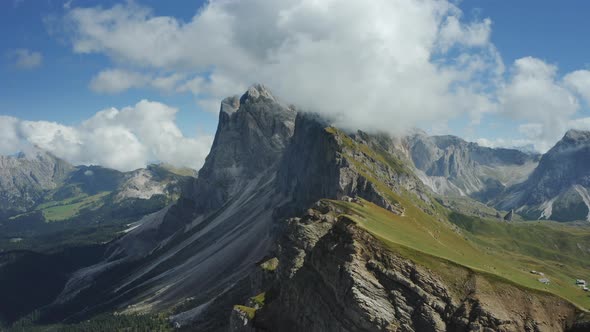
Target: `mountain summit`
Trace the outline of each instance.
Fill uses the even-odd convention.
[[[555,146],[542,156],[538,166],[525,183],[511,188],[508,192],[496,205],[503,209],[514,208],[518,212],[532,219],[549,219],[561,221],[586,220],[590,221],[590,196],[588,192],[590,184],[590,131],[570,130],[564,136]]]

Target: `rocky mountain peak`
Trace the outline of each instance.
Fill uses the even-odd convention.
[[[582,142],[586,143],[590,142],[590,131],[586,131],[573,129],[569,129],[571,130],[568,130],[562,140],[566,140],[572,142],[578,143],[582,143]]]
[[[254,84],[240,97],[227,97],[221,104],[218,128],[210,153],[203,167],[199,172],[198,189],[195,193],[196,199],[207,209],[219,206],[235,193],[243,184],[269,169],[273,165],[277,164],[294,131],[296,112],[293,108],[287,106],[277,101],[269,90],[261,84]]]
[[[271,101],[276,101],[275,98],[268,88],[261,84],[257,83],[249,87],[247,91],[242,95],[240,99],[240,103],[243,104],[248,102]]]
[[[561,140],[557,142],[555,146],[548,151],[543,157],[543,159],[547,159],[556,158],[563,154],[578,154],[582,153],[586,155],[587,151],[580,151],[590,148],[590,131],[575,130],[573,129],[567,132]]]
[[[266,102],[277,102],[271,91],[265,86],[261,84],[257,83],[250,86],[246,92],[240,96],[238,95],[228,97],[222,100],[221,105],[220,112],[226,114],[230,115],[234,113],[239,110],[241,105],[249,103]]]
[[[590,208],[590,199],[588,199],[587,191],[590,186],[590,171],[587,166],[590,161],[590,131],[569,130],[557,144],[542,156],[538,166],[525,183],[512,188],[510,192],[497,206],[503,209],[512,208],[520,208],[519,212],[527,218],[532,219],[542,218],[563,221],[586,219]]]

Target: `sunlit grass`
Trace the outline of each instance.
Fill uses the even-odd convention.
[[[103,192],[92,196],[81,196],[64,200],[65,201],[53,202],[49,202],[39,206],[39,208],[42,212],[46,221],[50,222],[67,220],[76,216],[82,209],[87,208],[95,209],[101,206],[103,198],[111,193],[109,192]]]
[[[475,235],[466,231],[458,232],[449,227],[449,223],[440,221],[414,207],[403,197],[397,198],[406,208],[406,216],[396,215],[369,202],[364,201],[360,204],[337,201],[332,202],[341,207],[358,225],[372,234],[393,250],[420,264],[439,272],[443,275],[453,279],[454,273],[447,271],[455,264],[487,277],[494,276],[504,281],[530,289],[552,293],[568,300],[582,308],[590,309],[590,297],[573,283],[575,278],[590,279],[590,272],[582,259],[577,254],[577,250],[560,252],[557,260],[545,259],[548,252],[526,249],[525,244],[542,246],[547,238],[560,238],[566,234],[587,239],[590,234],[590,230],[586,229],[551,226],[544,226],[541,230],[549,235],[536,237],[530,234],[540,234],[535,224],[510,225],[492,221],[498,224],[489,227],[502,229],[502,227],[519,228],[518,232],[502,231],[490,232],[490,238],[486,238],[485,232]],[[547,286],[538,281],[540,276],[530,273],[531,270],[542,271],[552,282]],[[522,241],[521,250],[508,251],[503,246],[513,241]],[[474,241],[470,238],[477,236],[479,241]],[[448,280],[453,284],[457,280]]]

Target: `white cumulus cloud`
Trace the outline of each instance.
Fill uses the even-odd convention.
[[[578,118],[582,107],[581,98],[590,106],[590,71],[580,70],[561,76],[556,65],[524,54],[505,70],[501,55],[491,41],[493,21],[489,18],[466,20],[455,1],[441,0],[274,0],[209,0],[189,20],[155,14],[151,9],[133,2],[106,7],[70,8],[62,20],[65,36],[76,54],[105,54],[117,69],[105,69],[92,78],[90,88],[101,93],[115,93],[134,88],[147,88],[172,93],[192,93],[203,110],[218,112],[219,101],[225,96],[242,93],[250,83],[262,82],[284,101],[327,115],[338,125],[357,129],[386,131],[397,134],[409,127],[436,127],[456,117],[467,117],[472,130],[486,114],[493,113],[505,117],[521,138],[483,142],[489,144],[528,143],[542,152],[554,144],[569,127],[583,125],[586,121]]]
[[[208,2],[187,22],[169,16],[157,16],[148,8],[132,3],[105,8],[75,8],[69,11],[65,19],[74,53],[103,53],[121,66],[140,68],[143,74],[138,76],[125,72],[103,72],[98,74],[91,85],[96,91],[112,93],[135,87],[174,86],[176,91],[188,91],[197,96],[199,105],[208,110],[218,111],[219,100],[226,96],[241,93],[250,83],[263,82],[284,100],[330,116],[343,126],[351,124],[364,129],[375,129],[396,132],[422,122],[437,121],[465,113],[476,119],[494,108],[484,86],[474,83],[484,67],[496,75],[501,74],[503,66],[490,40],[491,20],[486,19],[463,23],[459,9],[450,1],[430,0],[376,0],[372,1],[330,0],[231,1],[213,0]],[[185,81],[149,83],[155,72],[161,71],[192,74]]]
[[[578,94],[583,98],[587,105],[590,105],[590,71],[586,70],[578,70],[567,74],[564,78],[564,82],[566,86],[567,86]]]
[[[213,137],[205,135],[194,138],[185,137],[175,123],[176,109],[160,103],[143,100],[135,105],[121,109],[111,108],[98,112],[78,126],[73,127],[53,122],[41,121],[25,121],[12,117],[0,116],[0,153],[5,154],[12,153],[24,148],[26,144],[37,146],[75,164],[96,164],[125,171],[141,168],[152,162],[160,161],[180,166],[187,166],[197,169],[201,167],[212,143]]]
[[[559,139],[570,126],[570,121],[580,109],[579,102],[572,92],[562,83],[557,74],[557,67],[534,57],[525,57],[515,61],[511,70],[511,75],[507,83],[499,92],[500,108],[505,115],[514,120],[526,122],[520,126],[519,130],[525,137],[534,143],[536,149],[543,152],[547,150]]]
[[[185,75],[178,73],[174,73],[169,75],[157,76],[149,75],[134,71],[122,69],[107,69],[98,73],[90,82],[90,88],[94,91],[99,93],[112,94],[121,92],[129,89],[150,87],[165,92],[171,92],[176,89],[179,82],[183,79]]]

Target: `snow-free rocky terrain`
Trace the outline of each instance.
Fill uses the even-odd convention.
[[[573,204],[580,211],[557,220],[586,220],[588,192],[583,161],[589,158],[588,133],[570,131],[554,149],[542,156],[506,149],[489,149],[449,136],[430,137],[419,131],[404,137],[343,131],[330,125],[330,121],[281,103],[263,85],[254,85],[242,96],[222,100],[218,127],[212,149],[197,177],[184,184],[178,201],[148,215],[122,236],[104,245],[99,259],[68,274],[62,290],[48,303],[36,309],[36,324],[76,323],[110,311],[119,315],[160,314],[169,319],[173,328],[190,331],[422,331],[587,331],[587,311],[590,307],[589,296],[573,283],[576,277],[590,278],[590,227],[549,222],[507,222],[504,217],[509,211],[536,211],[548,201],[554,200],[549,218],[560,216],[557,204]],[[117,192],[116,199],[162,193],[142,170]],[[545,286],[531,270],[542,271],[552,282]],[[568,196],[568,203],[561,203],[560,197]]]

